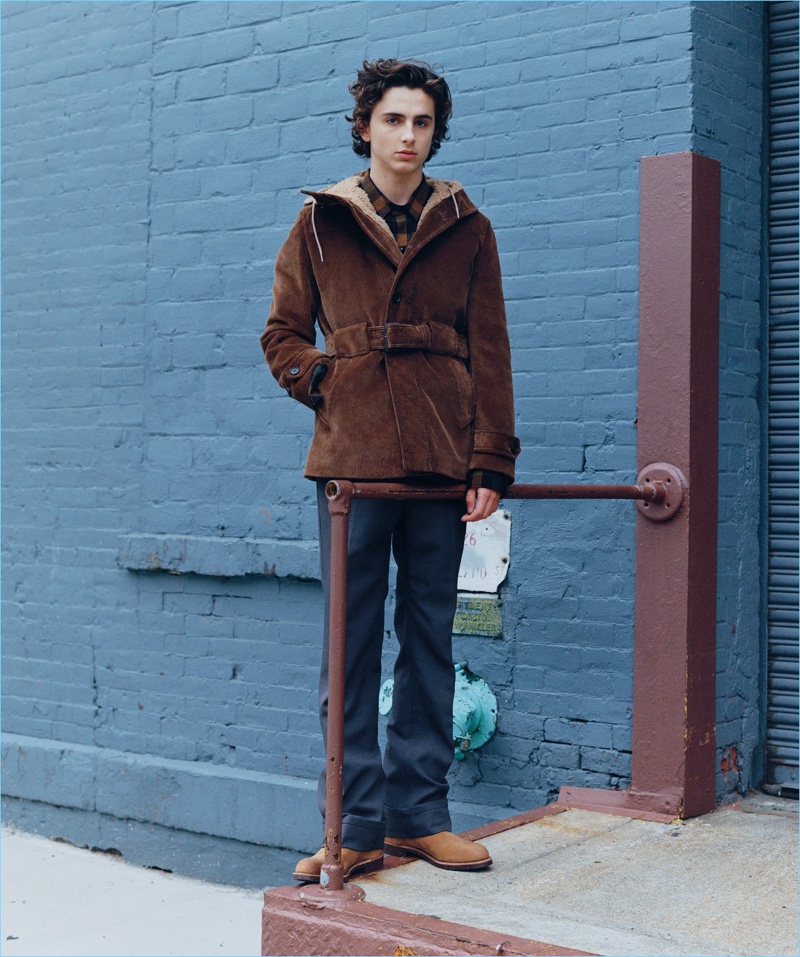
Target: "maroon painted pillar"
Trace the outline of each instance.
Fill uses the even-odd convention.
[[[637,502],[632,772],[631,789],[624,792],[572,787],[561,788],[559,804],[661,820],[694,816],[714,810],[715,802],[716,553],[717,549],[720,203],[720,163],[691,152],[642,158],[640,186],[640,283],[638,397],[638,484],[665,481],[668,501],[661,505]],[[675,495],[676,484],[683,488],[683,496]]]
[[[711,811],[715,805],[715,658],[718,450],[719,283],[720,231],[720,163],[690,152],[643,158],[641,165],[638,462],[640,469],[654,462],[667,462],[681,470],[688,483],[688,494],[676,518],[662,524],[650,522],[643,513],[637,516],[632,793],[658,795],[684,818]]]

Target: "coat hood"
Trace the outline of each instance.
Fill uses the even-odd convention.
[[[366,171],[363,171],[320,190],[303,189],[300,191],[308,197],[303,205],[312,205],[312,225],[321,258],[324,258],[314,219],[314,208],[341,203],[355,207],[372,223],[394,241],[391,230],[386,221],[375,210],[367,194],[360,186]],[[478,210],[472,202],[459,182],[426,177],[433,190],[420,216],[417,228],[421,228],[424,221],[429,214],[443,203],[449,203],[450,218],[454,222]]]

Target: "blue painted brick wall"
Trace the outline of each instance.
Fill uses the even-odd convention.
[[[101,720],[97,651],[108,634],[125,634],[130,647],[137,645],[133,594],[114,567],[116,533],[130,524],[138,508],[142,463],[148,214],[150,184],[151,4],[17,4],[3,8],[3,367],[4,543],[3,606],[5,730],[90,745]]]
[[[758,541],[758,167],[761,71],[759,4],[379,2],[315,3],[7,3],[2,7],[3,42],[4,730],[28,743],[50,740],[119,762],[125,752],[156,757],[172,782],[200,764],[215,770],[217,785],[256,774],[274,788],[314,779],[322,756],[314,710],[322,608],[319,584],[296,557],[316,536],[315,490],[300,477],[312,426],[308,411],[290,402],[265,371],[257,340],[267,311],[275,255],[300,206],[299,187],[325,185],[361,167],[349,147],[347,82],[364,56],[421,56],[444,65],[456,102],[451,138],[430,166],[431,175],[457,178],[494,222],[500,247],[513,351],[522,481],[629,481],[635,473],[639,158],[694,148],[724,161],[722,518],[737,514],[737,535],[720,534],[720,743],[724,749],[757,747],[758,590],[743,558]],[[505,592],[503,638],[458,637],[455,654],[489,681],[501,702],[498,735],[453,771],[456,820],[465,824],[542,804],[564,784],[624,787],[629,782],[633,627],[634,511],[626,502],[513,504],[512,563]],[[166,552],[181,576],[130,570],[119,557],[138,533],[164,547],[134,567],[156,568]],[[220,812],[195,824],[227,837],[250,832]],[[719,780],[721,790],[756,783],[758,765],[739,756],[740,777]],[[236,557],[239,544],[268,556],[263,569]],[[735,48],[737,86],[725,86],[721,72]],[[122,790],[113,813],[127,814]]]

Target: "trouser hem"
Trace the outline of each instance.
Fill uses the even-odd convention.
[[[345,814],[342,823],[342,846],[357,851],[368,851],[382,849],[386,830],[383,822],[377,822]]]
[[[412,838],[423,837],[443,831],[451,831],[452,827],[447,800],[426,803],[413,808],[403,809],[385,807],[387,835],[393,838]]]

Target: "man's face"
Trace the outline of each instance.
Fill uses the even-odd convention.
[[[416,181],[421,178],[422,167],[429,154],[435,126],[435,106],[433,98],[422,90],[403,87],[391,87],[373,109],[368,126],[362,127],[359,131],[363,140],[370,143],[371,157],[371,167],[374,174]]]

